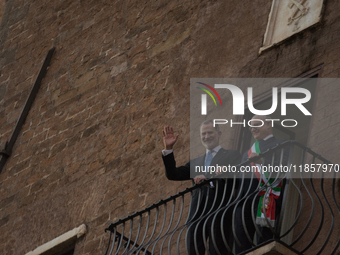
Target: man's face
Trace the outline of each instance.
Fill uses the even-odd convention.
[[[263,120],[261,117],[255,116],[252,118],[251,125],[250,130],[253,136],[257,141],[262,140],[272,133],[271,125],[270,122]],[[261,119],[262,119],[263,122],[262,122],[258,120]],[[260,125],[264,122],[263,126]],[[254,127],[255,126],[257,127]]]
[[[205,124],[201,126],[201,139],[203,146],[209,150],[211,150],[218,146],[219,144],[219,139],[221,134],[220,130],[219,132],[217,131],[216,130],[212,123],[208,123],[210,124]]]

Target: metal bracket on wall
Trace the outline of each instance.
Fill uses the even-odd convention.
[[[38,92],[41,85],[42,79],[45,77],[47,69],[50,63],[52,57],[55,50],[55,48],[53,48],[48,51],[42,66],[39,72],[35,82],[27,100],[19,118],[14,129],[10,139],[6,144],[4,150],[0,150],[1,159],[0,162],[0,172],[1,174],[3,168],[5,165],[7,160],[11,155],[13,147],[17,139],[23,125],[24,124],[29,112]]]

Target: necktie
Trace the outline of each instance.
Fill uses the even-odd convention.
[[[207,154],[205,162],[205,166],[207,170],[208,167],[208,165],[209,167],[213,158],[213,156],[212,152],[215,152],[212,150],[210,150]],[[214,185],[212,181],[210,183],[210,188],[214,188]],[[207,176],[208,175],[208,171],[206,171],[205,175]]]
[[[210,150],[207,154],[205,162],[205,166],[207,167],[210,166],[211,162],[213,158],[213,153],[212,155],[213,150]]]

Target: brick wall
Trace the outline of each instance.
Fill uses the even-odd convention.
[[[108,222],[113,222],[191,185],[191,182],[170,182],[165,178],[160,153],[162,146],[161,130],[164,124],[172,124],[180,135],[175,151],[178,164],[184,164],[189,158],[189,78],[194,77],[294,77],[320,64],[324,64],[322,77],[339,77],[339,52],[340,18],[338,11],[340,3],[335,0],[328,0],[321,25],[300,34],[258,56],[270,9],[271,1],[201,1],[197,0],[155,1],[67,1],[35,1],[7,0],[0,27],[0,145],[2,149],[9,138],[47,51],[52,47],[57,48],[39,92],[4,170],[0,175],[0,250],[5,254],[23,254],[83,223],[88,225],[88,234],[77,243],[75,254],[103,254],[109,236],[103,232]],[[331,161],[338,162],[337,151],[325,146],[329,142],[339,142],[339,115],[323,97],[329,97],[334,104],[337,99],[333,90],[328,88],[318,94],[316,119],[331,118],[330,129],[336,139],[328,135],[324,146],[320,148],[316,140],[321,128],[311,130],[310,146],[324,152]],[[226,133],[226,139],[232,141],[234,136]]]

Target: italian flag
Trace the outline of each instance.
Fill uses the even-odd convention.
[[[281,183],[282,177],[281,179],[269,178],[270,173],[261,170],[261,165],[254,162],[250,164],[255,167],[255,174],[260,183],[260,187],[265,187],[265,190],[259,192],[260,199],[257,211],[256,220],[256,224],[257,224],[263,227],[269,227],[268,222],[273,228],[275,225],[275,200],[279,198],[280,195],[282,182]],[[259,143],[260,142],[256,141],[248,152],[248,157],[252,153],[256,153],[260,154],[261,152],[259,147]]]

